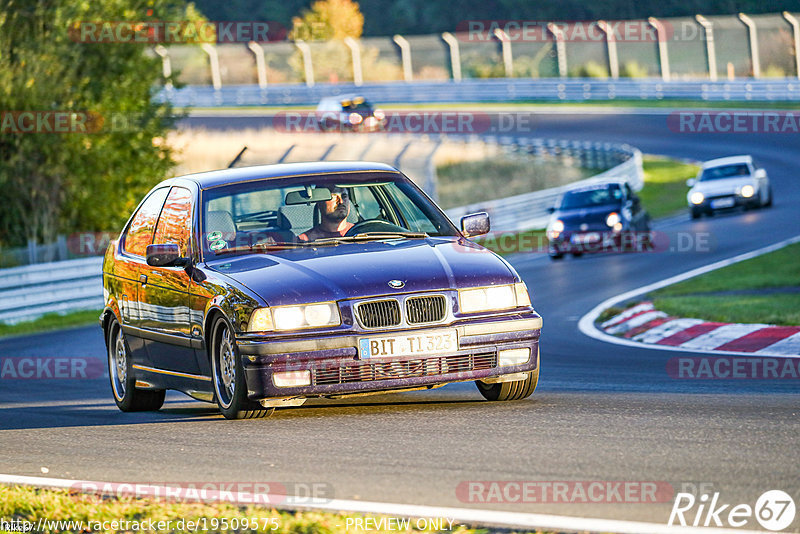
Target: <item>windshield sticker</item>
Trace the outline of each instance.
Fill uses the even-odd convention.
[[[209,245],[209,249],[213,251],[216,251],[225,248],[227,245],[226,241],[219,239],[219,240],[211,242]]]
[[[222,233],[219,231],[215,231],[210,233],[207,235],[207,241],[211,242],[216,241],[222,239]]]

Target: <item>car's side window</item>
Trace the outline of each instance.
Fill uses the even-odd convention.
[[[147,245],[151,244],[156,223],[160,212],[169,191],[169,187],[163,187],[152,192],[139,209],[133,219],[124,238],[123,247],[124,251],[129,254],[141,256],[145,255]]]
[[[157,224],[153,244],[164,244],[173,243],[179,246],[181,257],[189,256],[189,246],[191,230],[192,196],[190,191],[181,187],[173,187],[166,199]]]

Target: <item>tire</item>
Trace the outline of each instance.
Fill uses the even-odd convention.
[[[690,216],[692,220],[700,219],[701,215],[701,214],[700,210],[694,208],[690,208]]]
[[[133,371],[130,351],[121,328],[117,320],[112,318],[107,331],[107,346],[109,375],[113,397],[118,408],[123,412],[156,411],[162,407],[165,397],[165,390],[144,390],[135,388],[135,377]]]
[[[574,252],[570,254],[572,254],[573,258],[578,258],[582,256],[583,256],[583,252]]]
[[[248,399],[245,379],[240,355],[234,339],[230,325],[224,318],[220,317],[214,322],[212,341],[210,348],[210,356],[212,367],[212,380],[214,388],[214,397],[221,412],[226,419],[252,419],[265,417],[271,415],[275,409],[265,409],[259,404]]]
[[[534,371],[530,372],[525,380],[491,384],[486,384],[480,381],[475,382],[477,387],[481,394],[486,400],[493,401],[507,401],[520,400],[528,397],[533,394],[538,384],[539,372],[539,363],[537,360],[537,367]]]
[[[767,197],[767,202],[762,206],[765,207],[771,207],[773,204],[773,197],[772,190],[771,186],[768,186],[767,192],[768,196]]]

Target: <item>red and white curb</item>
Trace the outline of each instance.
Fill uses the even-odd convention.
[[[255,503],[285,503],[281,505],[270,504],[273,508],[294,510],[303,509],[345,513],[368,514],[415,518],[446,518],[458,524],[499,526],[515,528],[550,529],[562,532],[599,532],[625,534],[715,534],[758,534],[764,531],[745,530],[738,528],[715,528],[688,526],[674,526],[658,523],[609,519],[577,517],[517,512],[389,503],[333,499],[328,501],[305,504],[309,498],[255,493],[245,495],[240,501],[234,492],[229,498],[214,500],[249,506]],[[0,484],[23,485],[44,488],[60,488],[82,493],[102,494],[114,497],[116,492],[104,492],[103,487],[126,485],[92,481],[0,474]],[[170,486],[160,486],[139,484],[137,488],[149,495],[169,495]],[[89,491],[84,488],[94,488]]]
[[[732,324],[709,322],[698,319],[669,317],[666,313],[656,310],[650,302],[643,302],[598,325],[596,321],[603,311],[661,288],[746,260],[780,249],[800,241],[799,235],[762,248],[697,268],[607,299],[596,306],[579,320],[578,327],[582,333],[595,339],[615,344],[641,348],[720,355],[747,355],[800,358],[800,327],[783,327],[761,324]]]
[[[691,351],[712,351],[739,352],[747,354],[778,356],[800,356],[800,327],[790,326],[776,326],[764,324],[748,324],[708,322],[699,319],[670,317],[666,313],[656,310],[652,302],[641,302],[599,325],[606,333],[643,343],[677,347]]]

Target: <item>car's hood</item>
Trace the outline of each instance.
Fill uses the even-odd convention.
[[[749,184],[754,186],[754,179],[750,176],[736,176],[738,177],[706,181],[697,182],[692,188],[690,192],[700,192],[707,196],[711,196],[721,194],[734,194],[742,187]]]
[[[609,204],[600,206],[557,211],[554,215],[554,219],[560,219],[564,224],[566,229],[573,229],[578,227],[584,223],[590,226],[595,226],[599,224],[605,225],[605,221],[608,215],[612,212],[620,213],[621,208],[621,204]]]
[[[454,238],[428,238],[423,239],[380,241],[361,243],[343,243],[336,246],[294,249],[268,254],[252,254],[215,260],[207,265],[216,271],[240,282],[255,292],[270,306],[334,300],[358,297],[475,286],[514,282],[515,274],[507,263],[491,252],[464,239]],[[387,284],[391,280],[401,280],[405,285],[400,289],[393,289]]]

